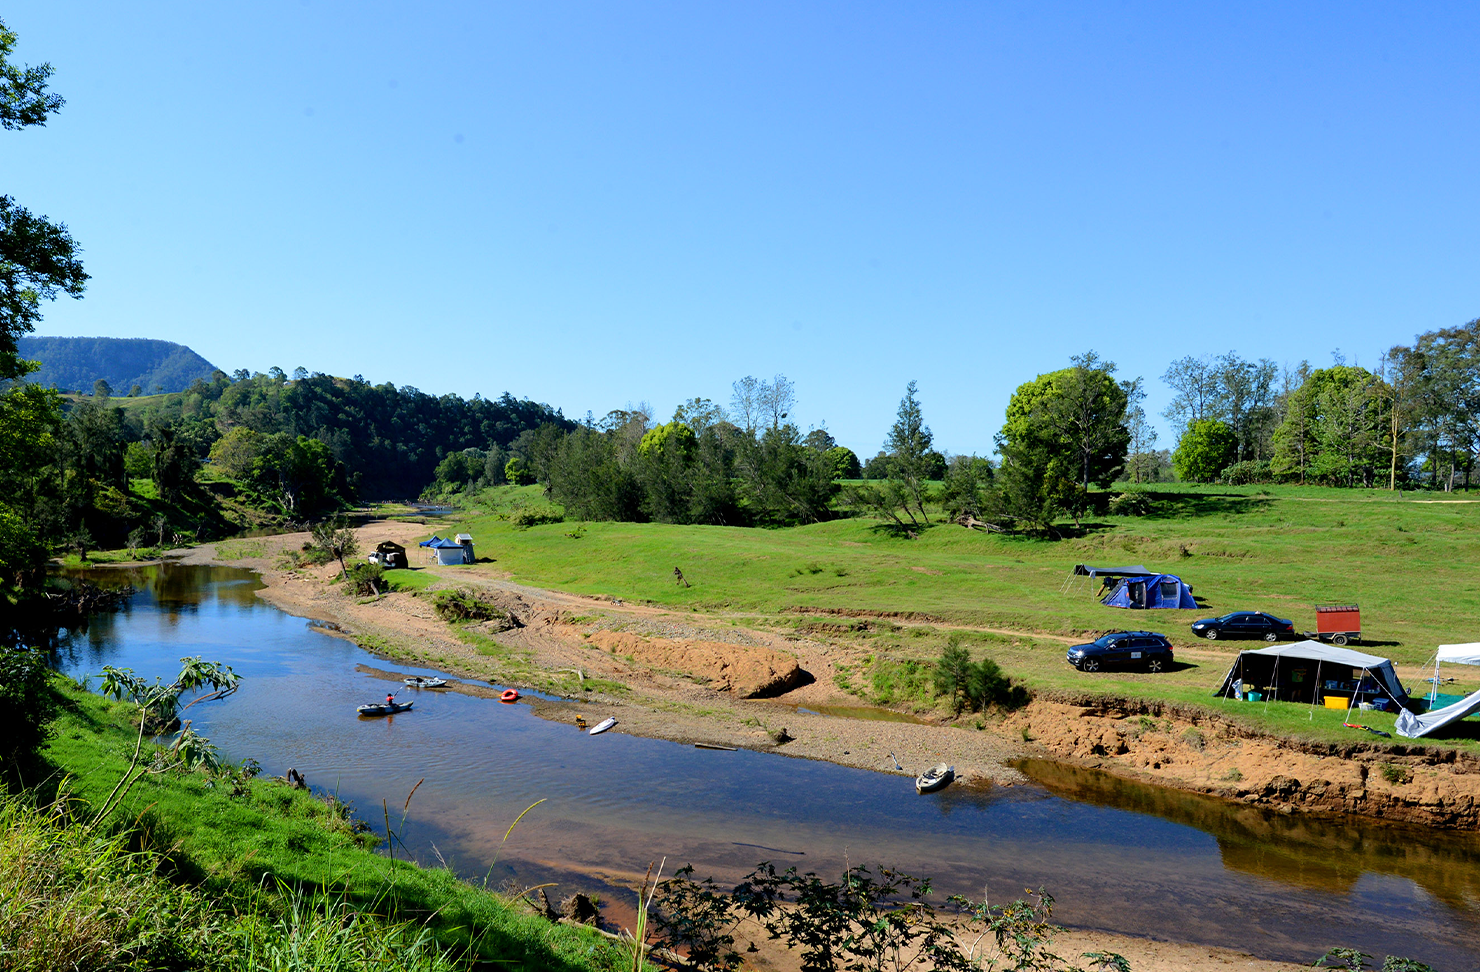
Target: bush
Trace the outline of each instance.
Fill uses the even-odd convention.
[[[1108,511],[1111,515],[1122,516],[1145,516],[1153,511],[1154,505],[1149,496],[1140,492],[1130,491],[1118,495],[1112,498],[1108,505]]]
[[[463,588],[438,591],[433,595],[435,611],[442,620],[453,622],[501,620],[508,620],[508,614],[491,603],[481,600],[470,590]]]
[[[1232,464],[1224,469],[1221,478],[1222,483],[1229,485],[1244,485],[1271,482],[1273,478],[1271,472],[1270,463],[1266,460],[1245,460]]]
[[[517,529],[524,529],[543,524],[564,522],[564,515],[553,507],[545,506],[531,506],[518,508],[509,515],[509,522]]]
[[[1383,764],[1380,770],[1382,778],[1388,783],[1397,785],[1409,782],[1410,774],[1407,767],[1396,764]]]
[[[43,746],[58,708],[56,696],[50,684],[50,674],[44,653],[37,649],[0,647],[0,762],[13,783],[24,782],[18,778]]]
[[[937,695],[949,696],[954,714],[959,716],[964,709],[979,711],[991,706],[1012,709],[1019,708],[1028,701],[1027,692],[1019,686],[1014,686],[993,660],[986,658],[976,663],[971,662],[969,650],[963,645],[960,632],[952,634],[935,669],[934,684]]]
[[[346,580],[354,594],[358,596],[378,595],[389,588],[383,578],[384,572],[382,566],[366,563],[357,563],[349,568]]]

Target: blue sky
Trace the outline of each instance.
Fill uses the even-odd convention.
[[[727,401],[735,378],[783,373],[796,382],[802,426],[822,424],[864,457],[878,451],[908,379],[917,379],[927,419],[945,450],[988,454],[1013,388],[1091,347],[1147,381],[1152,412],[1170,399],[1158,376],[1179,356],[1224,352],[1325,365],[1335,348],[1364,364],[1415,333],[1480,317],[1480,59],[1480,8],[1472,4],[607,3],[155,2],[144,4],[15,0],[0,15],[20,36],[18,62],[50,61],[67,108],[45,128],[1,134],[0,191],[72,228],[93,278],[86,299],[52,304],[38,334],[149,336],[186,343],[225,370],[300,367],[453,393],[533,397],[577,417],[647,400],[662,417],[691,395]]]

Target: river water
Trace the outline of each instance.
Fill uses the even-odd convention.
[[[124,608],[60,639],[60,666],[75,678],[97,674],[105,663],[129,667],[145,677],[173,677],[184,655],[231,664],[244,680],[235,696],[191,710],[195,726],[233,760],[256,758],[272,776],[296,767],[316,789],[335,791],[380,830],[384,800],[395,819],[419,779],[402,839],[423,863],[445,861],[465,876],[604,892],[608,898],[660,858],[733,883],[764,859],[836,878],[846,863],[891,866],[933,879],[938,891],[1005,900],[1042,885],[1057,897],[1056,917],[1068,925],[1241,949],[1262,957],[1309,962],[1335,944],[1413,957],[1447,970],[1480,969],[1480,841],[1476,835],[1282,816],[1046,762],[1023,763],[1035,786],[950,789],[919,797],[907,778],[771,754],[706,750],[612,732],[597,737],[534,716],[528,706],[433,690],[400,690],[416,707],[392,718],[357,719],[353,706],[384,698],[390,684],[363,671],[367,666],[426,676],[435,671],[385,662],[259,600],[256,575],[233,568],[165,566],[90,574],[101,583],[132,583],[141,590]],[[500,840],[521,811],[542,799],[503,845]]]

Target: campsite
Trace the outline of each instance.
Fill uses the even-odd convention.
[[[728,623],[768,627],[834,643],[847,658],[841,678],[862,701],[929,712],[934,700],[899,685],[894,672],[908,662],[931,663],[954,631],[1032,691],[1107,695],[1201,706],[1274,731],[1339,743],[1367,740],[1370,734],[1344,728],[1344,711],[1276,703],[1268,706],[1215,697],[1239,651],[1257,644],[1196,639],[1188,628],[1197,619],[1236,610],[1261,610],[1293,620],[1297,631],[1317,630],[1316,605],[1360,604],[1365,638],[1351,649],[1391,659],[1399,679],[1414,697],[1425,693],[1435,646],[1470,641],[1472,619],[1480,618],[1480,596],[1468,566],[1477,559],[1473,526],[1480,502],[1455,495],[1285,486],[1233,487],[1159,484],[1142,488],[1153,504],[1148,516],[1103,516],[1087,522],[1081,536],[1056,539],[987,535],[943,522],[909,540],[864,517],[774,530],[600,522],[513,526],[506,511],[544,503],[538,487],[501,487],[437,526],[439,534],[462,530],[478,536],[493,558],[489,569],[514,581],[726,618]],[[1080,563],[1141,565],[1189,584],[1197,608],[1118,610],[1099,603],[1097,581],[1065,585],[1067,574]],[[1083,675],[1064,664],[1063,647],[1112,631],[1137,629],[1164,633],[1176,647],[1177,665],[1154,677],[1130,670]],[[1461,695],[1480,688],[1480,672],[1451,667],[1446,693]],[[1418,742],[1480,752],[1480,733],[1460,732]],[[1392,733],[1395,713],[1370,710],[1361,721]],[[672,584],[672,564],[681,564],[691,588]],[[1423,596],[1399,577],[1422,577]]]

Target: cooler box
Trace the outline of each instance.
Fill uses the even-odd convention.
[[[1346,711],[1350,706],[1350,697],[1333,694],[1328,694],[1324,696],[1324,706],[1329,709],[1341,710]]]

